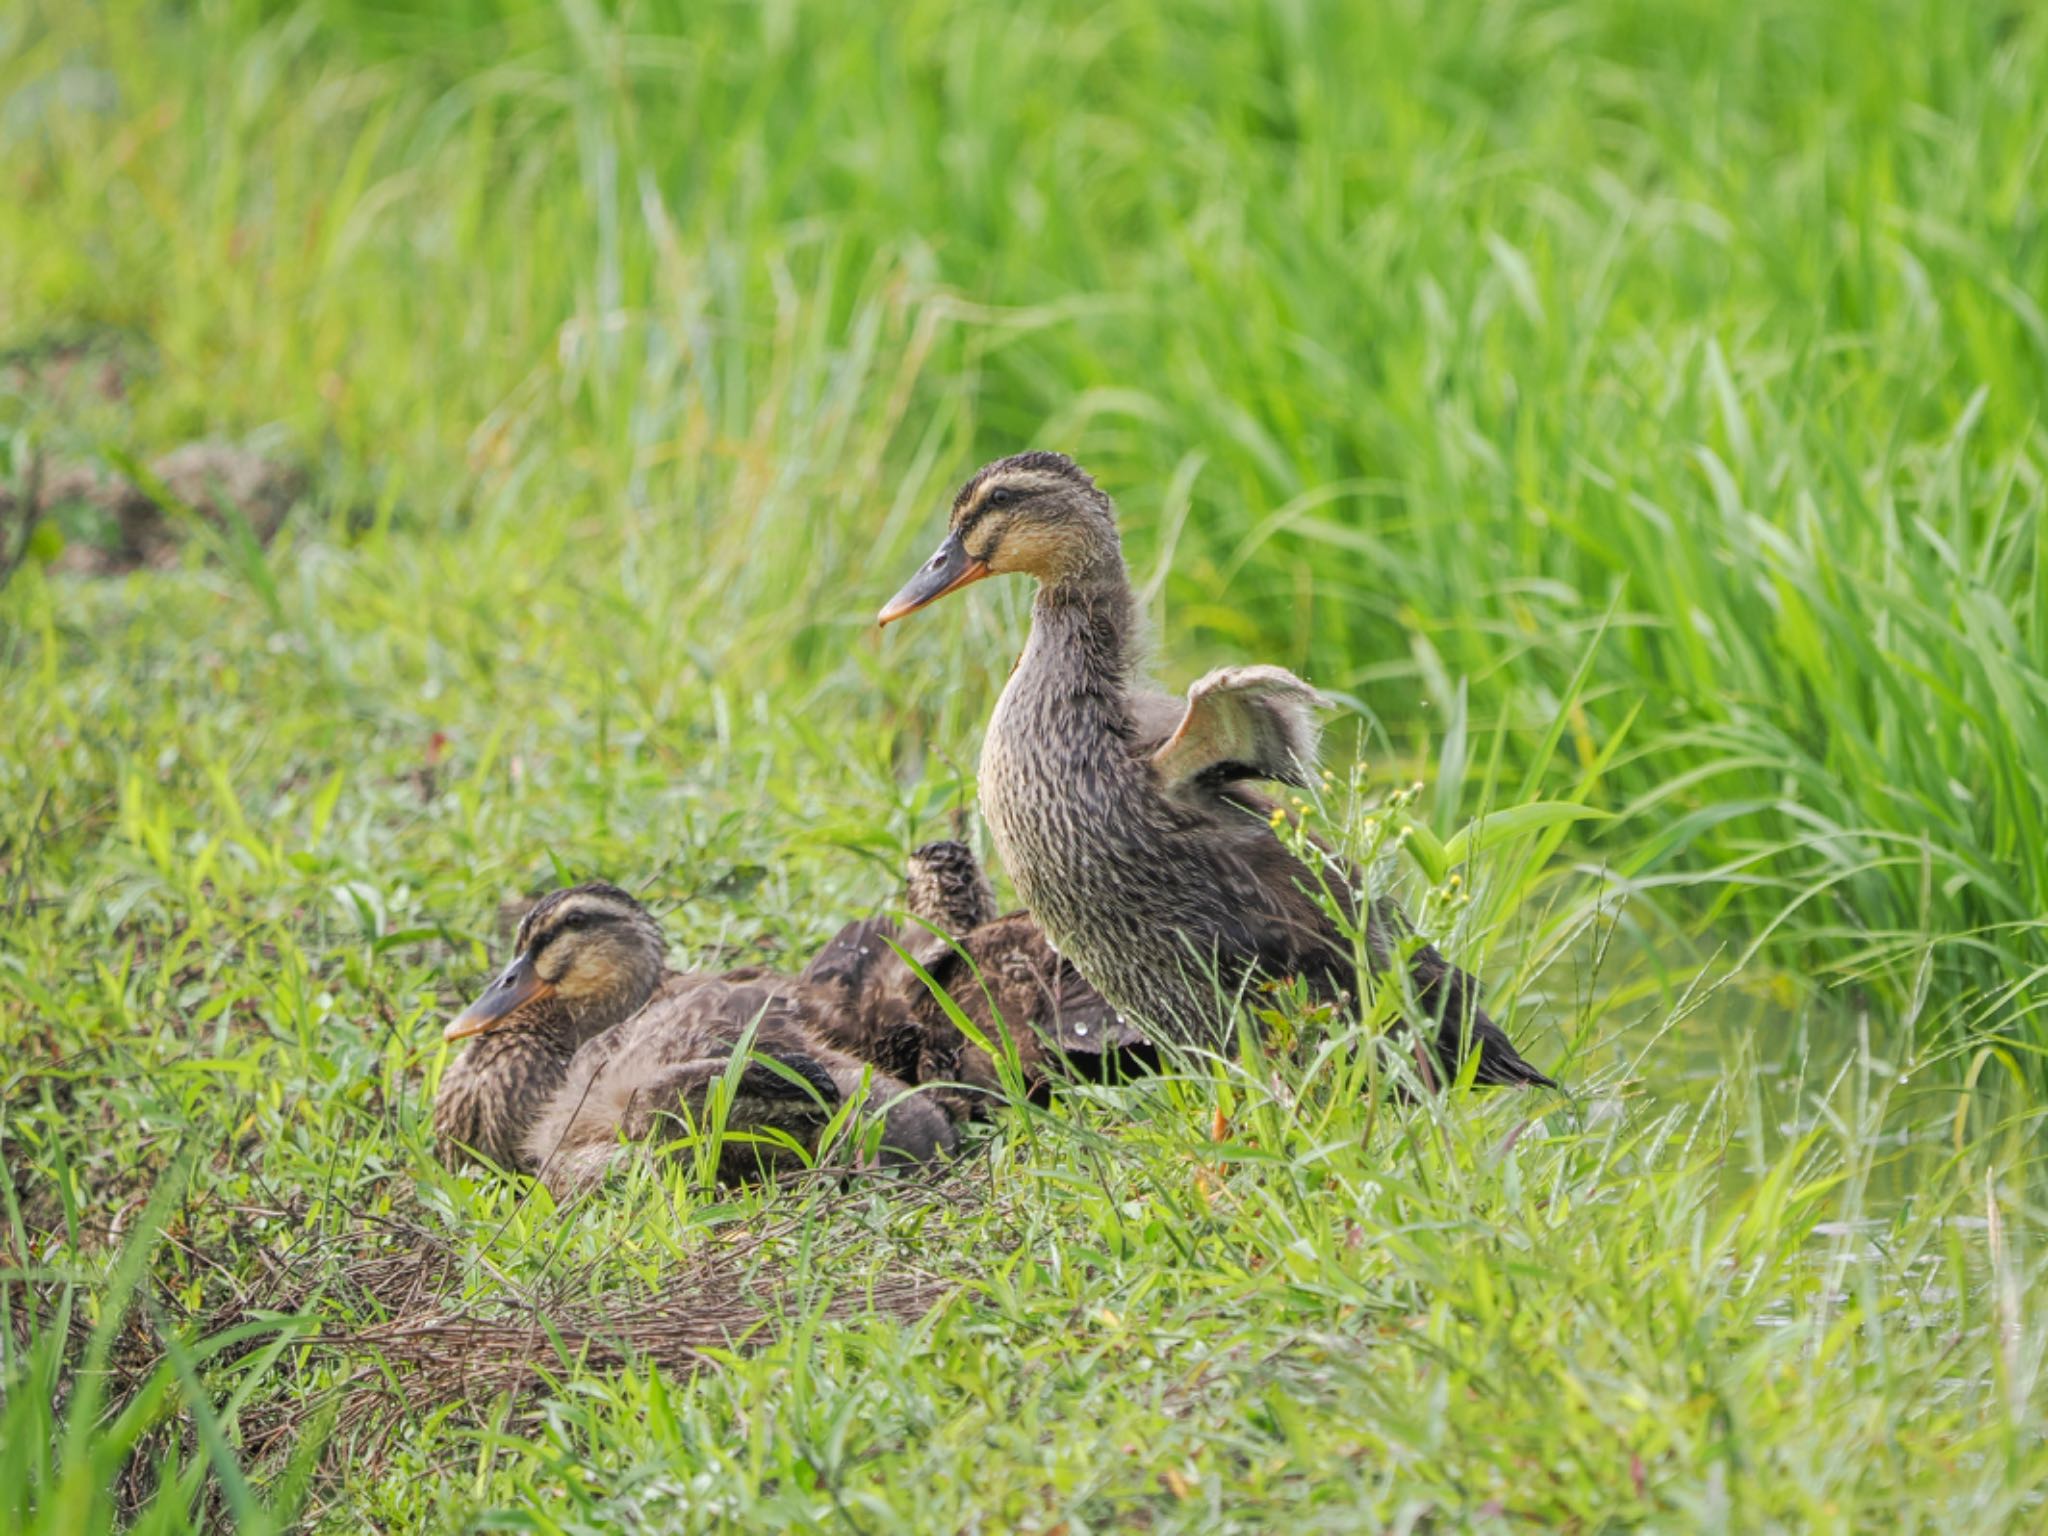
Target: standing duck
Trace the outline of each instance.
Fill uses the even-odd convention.
[[[904,907],[915,921],[903,925],[885,914],[847,925],[805,968],[805,981],[839,989],[848,1000],[840,1018],[884,1017],[893,998],[915,1022],[915,1060],[902,1074],[930,1090],[956,1119],[986,1112],[1001,1089],[1000,1075],[990,1054],[961,1031],[931,988],[941,989],[986,1041],[1009,1033],[1027,1088],[1035,1099],[1062,1077],[1100,1078],[1117,1069],[1154,1066],[1157,1057],[1141,1032],[1122,1018],[1049,942],[1036,921],[1025,911],[999,916],[995,892],[973,852],[962,842],[944,839],[919,846],[909,857]],[[927,987],[897,951],[912,957],[933,984]]]
[[[721,1179],[738,1180],[802,1165],[775,1132],[810,1151],[838,1108],[868,1082],[871,1103],[882,1106],[885,1161],[923,1161],[952,1151],[957,1137],[945,1115],[897,1080],[823,1041],[819,1026],[832,1018],[833,1004],[788,979],[679,973],[666,968],[663,932],[641,905],[618,887],[596,881],[550,893],[519,924],[513,961],[445,1031],[445,1038],[472,1042],[443,1072],[434,1122],[444,1160],[457,1164],[477,1155],[508,1169],[538,1174],[559,1193],[595,1182],[629,1143],[656,1135],[686,1107],[701,1125],[712,1086],[727,1075],[732,1055],[752,1029],[752,1055],[735,1081],[719,1168]]]
[[[1217,670],[1192,685],[1184,701],[1134,689],[1137,618],[1111,499],[1067,456],[1033,451],[987,464],[957,492],[945,541],[878,616],[884,626],[986,576],[1017,573],[1038,579],[1030,636],[989,723],[979,769],[982,808],[1010,876],[1048,938],[1119,1012],[1156,1027],[1161,1037],[1214,1048],[1229,1040],[1231,1000],[1252,979],[1300,977],[1318,998],[1339,1002],[1358,986],[1352,945],[1311,894],[1323,881],[1276,836],[1272,804],[1246,785],[1252,779],[1306,785],[1317,750],[1319,694],[1291,673],[1269,665]],[[1425,944],[1405,956],[1413,1013],[1433,1024],[1434,1057],[1445,1073],[1476,1051],[1476,1082],[1552,1086],[1478,1007],[1474,980]],[[1384,899],[1366,910],[1367,958],[1382,973],[1400,964],[1401,914]],[[1355,869],[1334,883],[1340,901],[1363,888]]]

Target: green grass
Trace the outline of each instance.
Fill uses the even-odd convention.
[[[234,533],[192,541],[181,569],[88,581],[47,569],[48,531],[0,596],[1,1489],[11,1526],[616,1529],[2034,1529],[2048,1514],[2041,1125],[2048,1086],[2048,627],[2041,620],[2048,387],[2048,21],[2028,7],[1924,3],[954,6],[208,4],[28,5],[0,23],[0,476],[19,486],[37,458],[139,461],[203,434],[253,439],[310,467],[316,491],[266,552]],[[864,1186],[722,1196],[654,1175],[574,1211],[440,1170],[424,1137],[443,1016],[496,952],[499,900],[592,872],[648,888],[681,954],[791,960],[890,892],[904,850],[971,804],[975,743],[1023,627],[1025,592],[992,584],[878,637],[871,613],[933,543],[950,486],[984,457],[1030,444],[1072,450],[1116,493],[1170,683],[1231,657],[1284,661],[1341,697],[1332,815],[1421,778],[1408,857],[1381,866],[1576,1097],[1374,1107],[1313,1043],[1006,1115],[937,1198]],[[698,1374],[557,1366],[519,1401],[396,1408],[351,1338],[387,1320],[410,1265],[437,1306],[651,1296],[731,1249],[810,1320]],[[1609,812],[1488,842],[1455,889],[1430,852],[1473,818],[1543,799]],[[867,1281],[914,1270],[954,1289],[927,1318],[864,1308]],[[63,345],[115,362],[118,398],[49,361]]]

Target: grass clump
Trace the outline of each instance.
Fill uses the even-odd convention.
[[[0,36],[0,1046],[0,1482],[25,1528],[1056,1529],[2032,1529],[2043,1517],[2042,972],[2042,465],[2041,16],[1987,5],[1511,5],[718,7],[32,4]],[[653,1168],[581,1205],[441,1169],[427,1139],[441,1020],[501,947],[500,903],[585,874],[643,882],[684,958],[790,963],[895,887],[903,852],[971,803],[974,745],[1022,629],[1021,592],[976,588],[939,622],[875,639],[872,610],[929,547],[947,488],[981,458],[1032,443],[1072,450],[1117,494],[1169,681],[1250,655],[1295,665],[1345,701],[1328,807],[1569,1095],[1390,1103],[1354,1092],[1370,1052],[1292,1017],[1269,1045],[1005,1113],[945,1182],[723,1191]],[[163,559],[68,561],[64,548],[114,536],[74,506],[28,526],[28,491],[67,474],[143,479],[192,443],[272,462],[304,493],[279,525],[172,507]]]

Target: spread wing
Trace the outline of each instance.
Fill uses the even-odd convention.
[[[1260,779],[1305,785],[1315,763],[1319,733],[1317,714],[1324,702],[1320,694],[1292,673],[1280,667],[1260,665],[1216,670],[1189,688],[1186,709],[1171,736],[1150,755],[1163,787],[1170,792],[1195,787],[1211,788],[1239,780]]]

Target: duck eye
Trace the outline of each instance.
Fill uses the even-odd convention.
[[[1016,500],[1016,494],[1011,488],[999,486],[991,490],[985,500],[985,505],[991,507],[1009,506]]]

